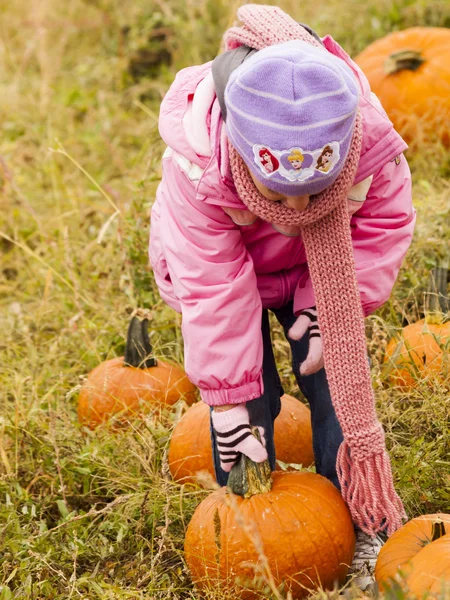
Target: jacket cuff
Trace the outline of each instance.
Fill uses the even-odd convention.
[[[314,292],[311,284],[304,288],[297,288],[294,298],[294,315],[299,316],[300,312],[305,309],[313,307],[316,304]]]
[[[218,390],[206,389],[200,389],[200,393],[202,401],[211,406],[216,406],[232,404],[240,404],[260,397],[263,393],[264,389],[262,375],[261,373],[257,381],[250,382],[238,387],[217,389]]]

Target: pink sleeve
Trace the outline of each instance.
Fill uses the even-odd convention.
[[[375,173],[367,197],[360,210],[354,214],[351,220],[352,237],[357,277],[365,316],[372,313],[389,299],[404,258],[412,240],[416,217],[416,213],[412,203],[411,176],[407,160],[401,155],[386,164]]]
[[[375,173],[365,201],[353,215],[350,222],[357,278],[364,312],[366,316],[372,313],[389,298],[403,260],[412,240],[416,215],[412,202],[411,177],[408,164],[404,156],[400,156],[386,164]],[[298,283],[294,298],[294,314],[315,304],[313,289],[309,276],[306,272],[304,277]]]
[[[163,180],[158,190],[162,214],[160,222],[163,249],[175,295],[179,299],[182,311],[182,327],[185,355],[185,368],[190,380],[199,387],[203,401],[210,405],[237,404],[259,397],[263,393],[262,372],[262,338],[261,327],[262,307],[252,260],[245,247],[239,229],[219,206],[207,203],[197,196],[193,185],[173,161],[166,159],[163,163]]]

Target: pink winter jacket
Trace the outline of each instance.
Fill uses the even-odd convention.
[[[278,308],[293,299],[295,312],[315,304],[304,248],[300,237],[280,233],[270,224],[254,217],[236,195],[229,171],[225,131],[208,64],[181,70],[161,104],[159,128],[167,147],[162,163],[163,175],[152,210],[149,257],[162,298],[177,311],[182,313],[182,330],[185,347],[185,368],[191,381],[199,387],[202,398],[207,404],[218,405],[244,402],[258,397],[263,393],[261,314],[263,308]],[[410,171],[402,153],[407,146],[394,129],[360,69],[331,37],[322,39],[328,51],[341,58],[351,67],[361,87],[360,108],[363,118],[364,132],[360,163],[353,187],[349,193],[349,208],[356,270],[364,313],[370,314],[388,299],[413,233],[416,214],[412,205]]]

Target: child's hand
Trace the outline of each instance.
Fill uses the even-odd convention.
[[[220,459],[220,466],[225,472],[229,472],[237,461],[240,453],[244,454],[254,461],[258,463],[262,462],[268,458],[267,452],[262,443],[259,442],[252,432],[249,420],[249,415],[245,404],[239,404],[229,410],[223,411],[212,411],[212,419],[213,427],[215,431]],[[260,426],[261,439],[264,439],[264,431]]]
[[[308,309],[302,310],[293,326],[290,329],[288,334],[292,339],[297,340],[301,339],[309,329],[309,349],[307,357],[300,367],[300,375],[310,375],[318,371],[324,366],[322,341],[319,328],[317,321],[317,311],[315,306]]]

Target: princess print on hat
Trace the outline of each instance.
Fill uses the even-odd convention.
[[[303,151],[299,148],[287,150],[276,150],[265,145],[254,144],[253,149],[254,161],[265,178],[271,178],[276,174],[291,181],[304,180],[310,177],[314,174],[314,164],[309,168],[304,169],[303,162],[306,157],[311,164],[313,157],[304,155]],[[296,168],[293,163],[289,161],[288,156],[294,157]],[[302,155],[303,161],[299,160]]]
[[[330,142],[323,147],[310,151],[306,151],[300,147],[296,147],[283,150],[274,149],[266,145],[262,145],[254,144],[253,149],[254,161],[265,178],[271,179],[276,175],[286,180],[293,182],[302,182],[312,178],[323,178],[329,173],[333,171],[340,157],[340,147],[338,142]]]
[[[258,155],[260,160],[260,165],[266,174],[272,173],[278,170],[279,166],[279,161],[271,152],[268,148],[263,147],[259,149]]]
[[[327,173],[332,166],[331,158],[333,153],[333,149],[330,145],[326,145],[323,149],[317,161],[315,168],[320,171]]]
[[[296,148],[292,150],[291,154],[289,154],[288,159],[293,169],[296,171],[300,170],[302,168],[304,160],[304,156],[301,151],[300,149]]]

